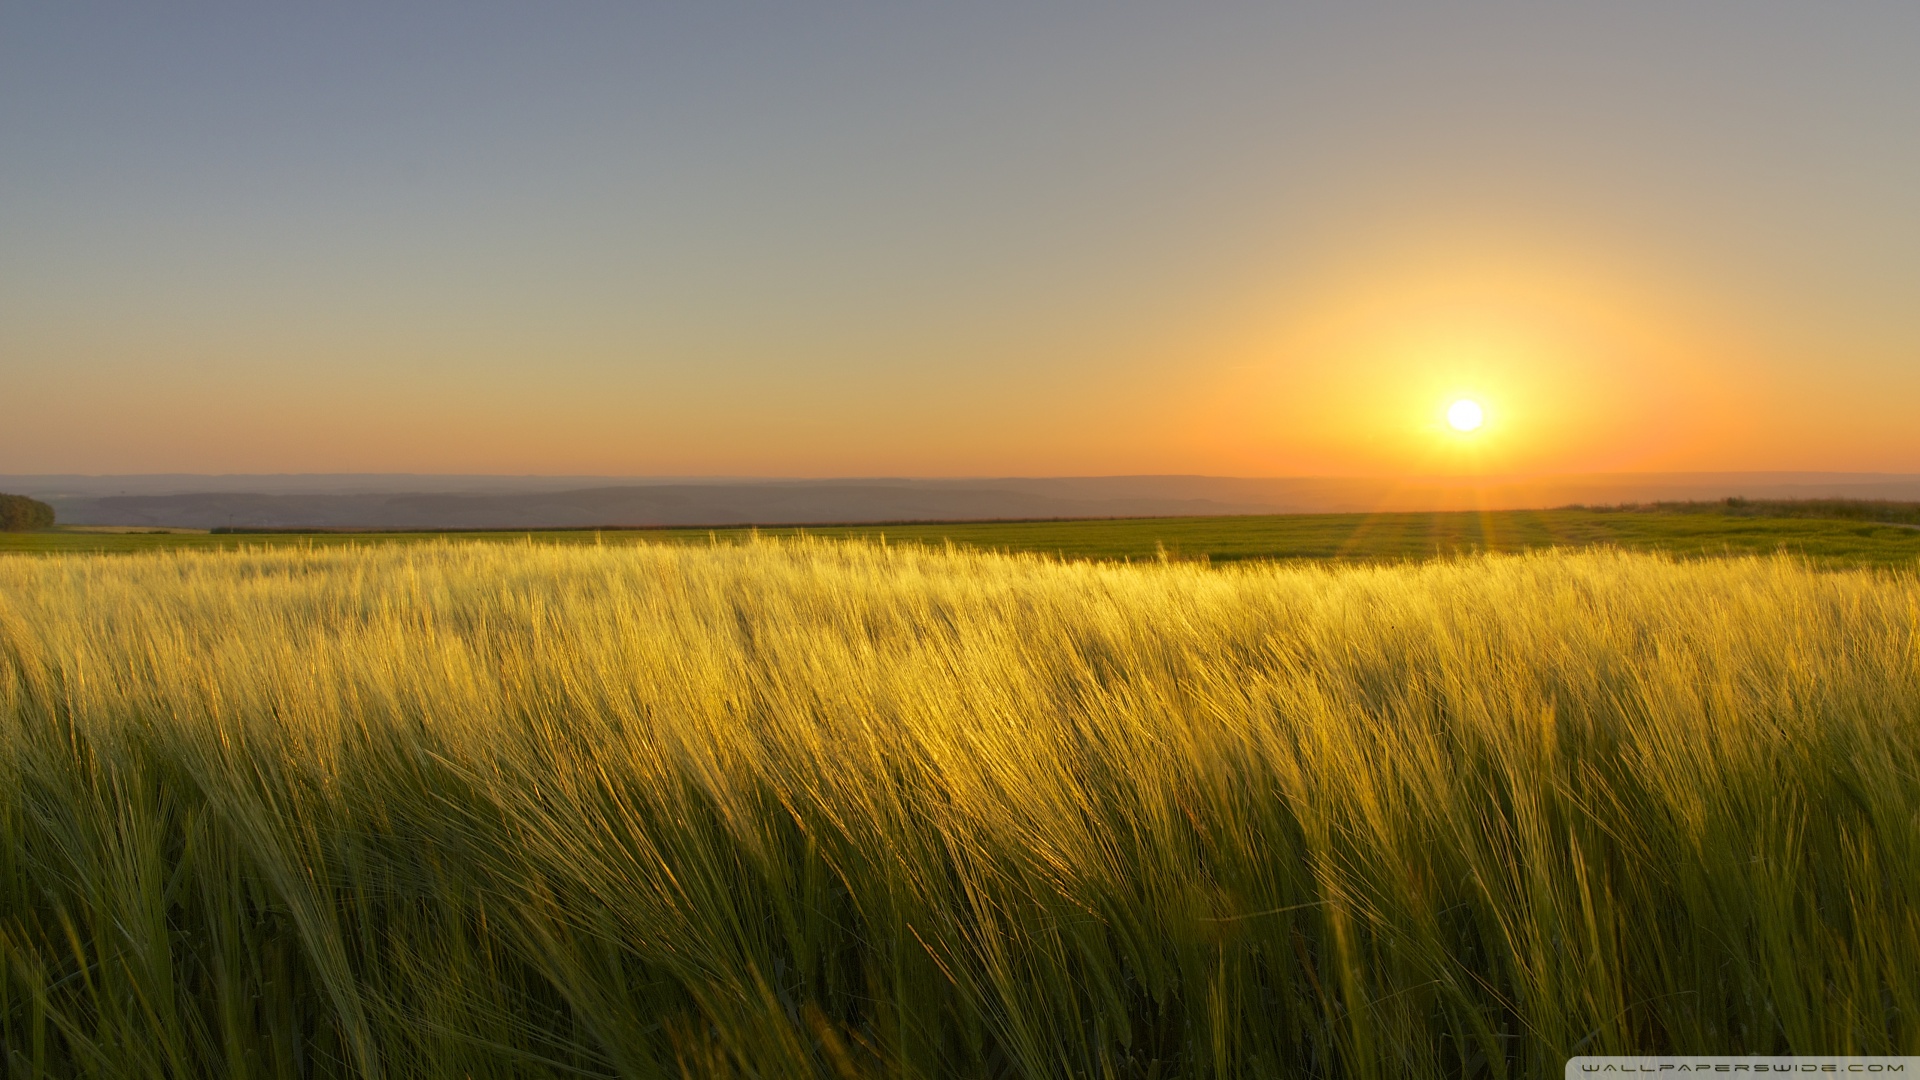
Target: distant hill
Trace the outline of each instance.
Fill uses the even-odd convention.
[[[609,487],[553,492],[482,494],[414,493],[317,495],[218,493],[65,499],[61,519],[76,524],[369,528],[522,528],[645,525],[736,525],[880,521],[1139,516],[1248,513],[1257,509],[1199,499],[1136,498],[1076,499],[997,489],[942,489],[862,484],[732,484]]]
[[[156,476],[0,476],[0,488],[34,496],[55,506],[62,523],[81,525],[314,528],[510,528],[972,520],[1527,508],[1718,499],[1920,499],[1920,475],[1799,473],[1721,473],[1717,474],[1619,474],[1530,478],[1242,478],[1189,476],[938,479],[746,480],[404,475]]]

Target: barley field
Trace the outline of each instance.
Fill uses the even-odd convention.
[[[0,552],[72,553],[408,544],[455,538],[470,542],[599,545],[665,542],[709,546],[714,543],[805,537],[882,542],[1115,561],[1209,561],[1407,562],[1481,554],[1602,546],[1694,558],[1787,553],[1829,569],[1857,567],[1912,568],[1920,564],[1920,504],[1838,500],[1736,502],[1663,505],[1647,507],[1531,510],[1249,515],[1197,517],[938,522],[706,528],[653,527],[504,532],[444,532],[292,530],[159,530],[79,526],[40,532],[0,533]]]
[[[1783,556],[1691,561],[1599,548],[1380,566],[1125,564],[801,538],[712,545],[452,544],[0,557],[0,1049],[5,1077],[1389,1078],[1554,1076],[1573,1052],[1920,1053],[1920,581],[1911,570],[1822,570]]]

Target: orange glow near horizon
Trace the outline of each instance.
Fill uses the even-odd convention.
[[[1433,260],[1385,274],[1369,268],[1293,307],[1273,329],[1242,347],[1251,354],[1204,407],[1215,452],[1249,462],[1242,471],[1329,475],[1517,475],[1691,467],[1697,451],[1736,430],[1746,409],[1738,381],[1728,377],[1711,337],[1668,305],[1594,274],[1581,275],[1518,260],[1506,265]],[[1449,422],[1448,407],[1465,399],[1480,407],[1482,423],[1465,433]]]
[[[1920,458],[1885,458],[1891,393],[1846,416],[1821,412],[1817,393],[1792,400],[1751,376],[1753,348],[1717,304],[1628,266],[1516,251],[1499,258],[1385,253],[1313,271],[1226,310],[1197,305],[1123,327],[1097,326],[1039,336],[991,379],[973,376],[968,362],[987,350],[972,339],[921,347],[924,367],[856,382],[799,371],[702,383],[696,374],[644,377],[608,371],[589,396],[535,368],[464,382],[370,372],[362,383],[325,376],[320,345],[301,378],[276,388],[237,365],[186,378],[187,363],[97,386],[88,407],[135,416],[89,437],[87,451],[102,460],[143,463],[58,469],[16,458],[17,472],[421,472],[636,476],[982,476],[1183,473],[1249,476],[1542,476],[1561,473],[1920,467]],[[16,383],[23,396],[62,401],[51,366]],[[1465,434],[1448,423],[1448,406],[1465,398],[1482,407],[1483,424]],[[41,442],[51,445],[82,424],[52,410]],[[905,350],[916,330],[874,347]],[[224,407],[241,399],[274,402],[268,409]],[[1073,379],[1045,368],[1064,355]]]

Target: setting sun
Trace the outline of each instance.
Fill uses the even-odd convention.
[[[1450,426],[1457,431],[1465,433],[1479,429],[1484,424],[1484,410],[1480,404],[1470,399],[1461,399],[1454,402],[1447,410],[1447,419]]]

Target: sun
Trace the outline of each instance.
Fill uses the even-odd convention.
[[[1454,401],[1448,408],[1446,414],[1449,425],[1457,431],[1465,433],[1479,429],[1484,423],[1484,410],[1478,402],[1465,398]]]

